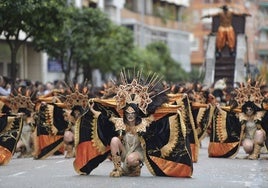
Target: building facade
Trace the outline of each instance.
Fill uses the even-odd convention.
[[[263,1],[243,0],[75,0],[75,5],[78,7],[86,6],[99,8],[105,12],[114,23],[125,26],[132,30],[134,34],[135,44],[141,47],[145,47],[148,44],[155,41],[163,41],[169,47],[172,57],[181,65],[183,69],[189,72],[194,68],[203,67],[207,36],[211,30],[211,20],[201,20],[201,17],[206,14],[220,11],[219,7],[226,4],[236,11],[241,12],[249,12],[253,15],[247,19],[246,30],[248,38],[248,61],[254,65],[262,64],[267,65],[268,49],[267,43],[268,37],[267,20],[268,0]],[[31,80],[45,82],[63,79],[64,75],[60,71],[57,62],[53,61],[44,53],[35,52],[30,43],[23,44],[17,57],[19,72],[18,78],[26,78]],[[8,76],[10,72],[10,53],[6,43],[0,37],[0,75]],[[101,83],[97,70],[94,79]]]
[[[268,64],[268,0],[260,0],[257,2],[258,10],[259,10],[257,16],[257,30],[256,32],[257,34],[255,42],[256,50],[256,54],[258,58],[258,62],[260,69],[262,77],[266,78],[267,80]]]
[[[76,0],[74,4],[78,7],[86,6],[99,8],[105,12],[114,23],[125,26],[132,30],[134,34],[135,44],[140,47],[144,47],[148,44],[155,41],[164,41],[170,49],[172,57],[179,63],[181,63],[182,68],[189,72],[191,71],[191,66],[190,53],[191,55],[189,38],[190,34],[182,23],[181,18],[182,13],[189,5],[189,0],[172,0],[174,1],[166,0],[123,0]],[[59,70],[56,62],[48,58],[45,53],[39,53],[35,52],[29,43],[22,46],[17,58],[18,59],[19,73],[18,77],[38,81],[46,82],[64,78],[64,75]],[[9,75],[9,53],[2,53],[0,56],[0,75]],[[96,82],[100,82],[100,76],[93,74],[96,76],[92,80],[99,80]],[[0,44],[3,49],[7,50],[4,41]]]

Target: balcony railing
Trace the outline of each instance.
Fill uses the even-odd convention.
[[[122,19],[135,19],[137,22],[144,23],[144,24],[156,27],[163,27],[176,30],[180,30],[187,31],[187,24],[176,21],[168,20],[164,20],[158,17],[147,15],[143,15],[139,13],[133,12],[127,9],[122,9],[121,14]]]
[[[268,41],[264,42],[260,42],[256,44],[256,49],[259,50],[267,50],[268,52]]]

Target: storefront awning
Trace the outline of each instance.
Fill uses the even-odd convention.
[[[189,5],[189,0],[161,0],[161,1],[174,4],[179,6],[183,6],[188,7]]]

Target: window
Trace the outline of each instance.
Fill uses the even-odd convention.
[[[53,58],[49,58],[47,64],[47,68],[48,72],[62,72],[62,69],[61,64],[58,60]]]

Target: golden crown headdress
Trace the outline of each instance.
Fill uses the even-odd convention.
[[[120,79],[122,83],[116,88],[117,92],[115,97],[117,105],[117,109],[121,109],[125,107],[127,103],[128,104],[133,103],[137,105],[140,110],[145,114],[147,114],[147,109],[149,104],[152,103],[152,98],[161,93],[165,92],[166,90],[163,91],[153,92],[153,90],[158,83],[159,83],[161,79],[155,74],[149,74],[147,78],[148,79],[142,80],[142,72],[138,71],[136,75],[134,74],[133,78],[130,78],[130,73],[128,77],[125,71],[126,70],[122,70],[120,74]]]
[[[106,99],[116,95],[117,91],[117,87],[115,83],[111,81],[108,82],[103,84],[103,90],[100,91],[100,94],[102,94],[101,98],[104,99]]]
[[[18,89],[13,89],[15,90],[11,93],[10,94],[8,98],[8,106],[11,108],[12,112],[17,113],[19,109],[24,108],[29,110],[32,111],[34,110],[35,105],[32,101],[31,98],[34,93],[31,89],[27,88],[18,87]]]
[[[258,106],[261,107],[261,104],[264,98],[261,93],[259,85],[259,82],[255,82],[255,83],[254,87],[253,84],[250,80],[245,84],[241,83],[239,88],[236,88],[236,95],[235,99],[237,102],[239,106],[244,106],[242,105],[249,101],[254,103]]]
[[[85,84],[81,86],[78,84],[77,84],[70,86],[69,87],[67,91],[66,100],[64,102],[68,109],[72,109],[75,106],[81,106],[85,109],[87,107],[88,103],[89,95],[88,97],[89,92],[89,88],[87,87],[86,82]]]

